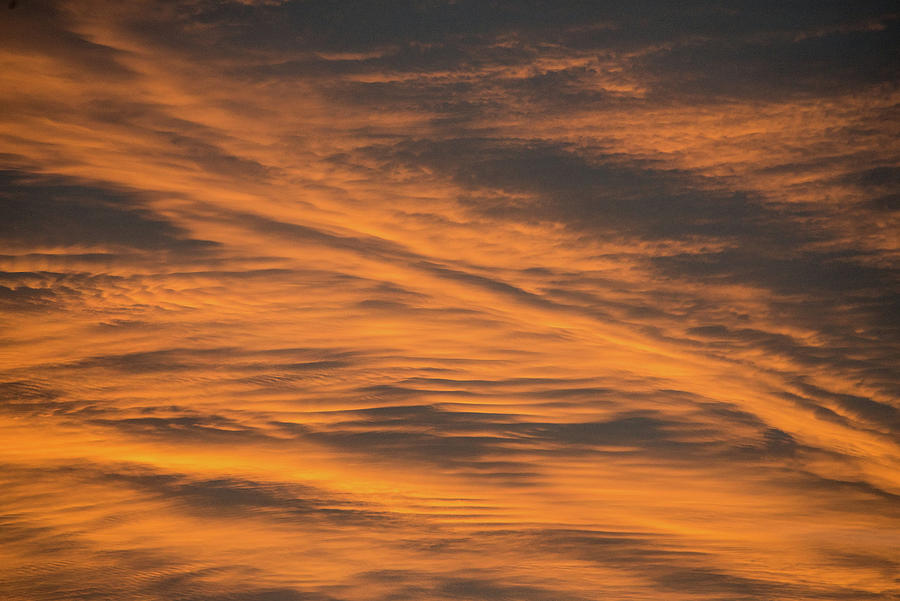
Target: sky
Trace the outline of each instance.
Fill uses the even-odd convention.
[[[900,251],[900,9],[891,1],[733,1],[343,0],[17,0],[0,9],[0,595],[9,601],[446,601],[833,600],[900,599]]]

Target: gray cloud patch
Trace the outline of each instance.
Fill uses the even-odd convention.
[[[365,149],[364,152],[380,159],[384,167],[400,166],[436,169],[472,191],[471,199],[463,198],[474,212],[501,219],[561,221],[577,231],[613,232],[617,231],[650,238],[677,238],[692,236],[755,238],[763,242],[770,236],[776,240],[780,225],[771,221],[762,205],[740,193],[716,191],[710,184],[686,172],[656,168],[649,164],[634,163],[612,156],[590,159],[574,149],[541,141],[517,141],[470,138],[445,140],[423,140]]]
[[[118,472],[98,473],[96,477],[103,481],[132,488],[155,496],[166,503],[172,503],[190,512],[205,516],[213,515],[224,518],[260,518],[287,521],[297,526],[306,521],[322,521],[337,524],[346,524],[387,526],[398,521],[397,516],[357,505],[311,486],[259,482],[234,478],[226,478],[202,480],[192,479],[180,474],[168,474],[149,471],[134,470]]]
[[[19,172],[0,172],[0,234],[7,243],[25,247],[46,246],[63,248],[83,245],[108,246],[190,253],[205,252],[216,246],[213,242],[192,239],[188,232],[154,215],[142,207],[141,199],[129,197],[127,192],[92,186],[58,177],[37,177]]]
[[[639,60],[638,68],[655,80],[655,90],[662,95],[676,95],[699,102],[708,102],[725,98],[763,98],[767,100],[795,96],[825,95],[845,93],[864,86],[893,83],[895,79],[894,63],[900,55],[900,24],[895,15],[885,15],[877,27],[866,28],[858,21],[845,23],[861,27],[857,30],[835,30],[803,36],[804,31],[785,32],[780,36],[750,36],[743,38],[709,38],[659,50]]]

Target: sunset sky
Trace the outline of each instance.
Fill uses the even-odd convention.
[[[0,6],[0,597],[9,601],[427,601],[900,600],[900,7],[895,1],[597,2],[570,0],[20,0]]]

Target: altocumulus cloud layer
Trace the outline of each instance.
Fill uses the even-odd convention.
[[[898,240],[900,15],[893,2],[339,2],[310,0],[20,1],[0,15],[0,313],[3,325],[0,352],[0,595],[5,599],[252,601],[900,599],[900,422]]]

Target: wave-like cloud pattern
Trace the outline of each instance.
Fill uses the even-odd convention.
[[[314,0],[18,1],[0,16],[0,247],[0,464],[0,597],[13,600],[369,601],[410,600],[891,599],[900,596],[900,422],[898,240],[898,13],[893,2],[665,2],[471,1],[330,2]]]

